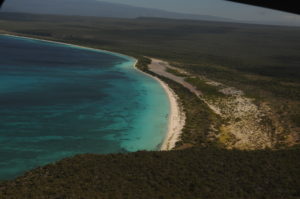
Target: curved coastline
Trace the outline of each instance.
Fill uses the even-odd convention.
[[[162,151],[166,151],[171,150],[176,146],[176,142],[180,139],[180,135],[182,134],[182,130],[185,124],[185,118],[186,118],[185,114],[182,109],[181,105],[179,103],[179,98],[173,90],[164,82],[157,77],[151,75],[143,71],[139,70],[136,66],[137,62],[136,62],[134,67],[140,72],[154,79],[161,85],[168,97],[170,106],[170,111],[168,119],[168,128],[167,133],[163,142],[162,143],[160,150]]]
[[[72,44],[61,42],[49,40],[23,36],[8,34],[0,34],[2,35],[14,37],[25,38],[40,41],[50,42],[53,43],[65,45],[78,48],[96,51],[100,52],[105,53],[113,54],[126,59],[135,61],[133,65],[134,69],[154,79],[155,80],[161,85],[168,97],[170,106],[170,111],[168,117],[168,129],[166,133],[165,138],[161,144],[160,150],[164,151],[165,150],[172,150],[175,146],[176,142],[178,141],[180,136],[182,132],[183,127],[185,123],[185,114],[182,110],[180,105],[179,104],[178,96],[175,93],[167,84],[158,78],[138,69],[136,66],[138,61],[136,58],[120,53],[106,50],[89,47]]]

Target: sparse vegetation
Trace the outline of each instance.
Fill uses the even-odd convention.
[[[209,98],[213,97],[217,97],[224,96],[224,94],[220,92],[219,91],[217,87],[215,86],[208,85],[205,81],[200,79],[196,77],[187,77],[185,80],[193,85],[199,90],[202,92],[204,96]]]
[[[186,74],[182,73],[179,71],[175,69],[167,68],[167,70],[166,71],[173,74],[177,76],[186,77]]]

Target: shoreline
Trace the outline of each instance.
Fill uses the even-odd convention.
[[[157,78],[157,79],[164,89],[168,96],[170,104],[170,111],[169,118],[168,131],[160,150],[162,151],[166,151],[174,149],[176,145],[177,141],[179,141],[181,136],[183,127],[184,127],[186,118],[185,114],[182,109],[181,105],[179,105],[179,98],[173,90],[165,83],[161,80]]]
[[[2,35],[14,37],[25,38],[33,40],[48,42],[53,43],[65,45],[78,48],[90,50],[101,51],[104,53],[108,53],[115,54],[124,58],[130,58],[137,61],[137,59],[131,56],[127,55],[118,52],[108,51],[110,50],[99,49],[91,47],[81,46],[82,45],[73,44],[62,42],[50,40],[37,38],[25,36],[22,36],[10,34],[4,33],[0,33],[0,35]]]
[[[11,34],[3,33],[2,35],[10,36],[15,37],[31,39],[39,41],[49,42],[54,43],[70,46],[84,49],[91,50],[101,51],[105,53],[109,53],[117,55],[123,57],[128,58],[126,59],[130,58],[134,60],[133,68],[139,72],[140,72],[152,78],[158,82],[164,90],[168,97],[170,108],[170,112],[168,116],[168,125],[166,134],[164,140],[161,144],[160,151],[166,151],[171,150],[175,147],[176,143],[179,139],[180,135],[182,134],[182,130],[185,124],[185,113],[183,112],[181,107],[178,102],[178,97],[174,91],[164,82],[157,77],[151,75],[141,70],[136,67],[138,61],[136,58],[120,53],[106,50],[89,47],[72,44],[61,42],[49,40],[30,37],[24,36],[15,35]]]
[[[157,77],[153,76],[152,75],[140,70],[135,66],[136,70],[154,79],[161,85],[168,97],[169,101],[170,108],[170,112],[168,116],[168,126],[166,135],[164,140],[161,145],[160,150],[161,151],[167,151],[172,150],[176,146],[176,142],[180,139],[180,135],[182,134],[182,130],[185,124],[186,117],[184,112],[182,109],[181,105],[179,105],[179,98],[173,90],[164,82]]]

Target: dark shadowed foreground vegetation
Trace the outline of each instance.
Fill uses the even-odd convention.
[[[185,150],[164,152],[140,152],[127,154],[105,155],[80,155],[57,162],[31,171],[13,181],[0,184],[0,198],[11,199],[95,199],[142,198],[153,199],[157,198],[166,199],[212,199],[216,198],[221,199],[227,198],[234,199],[293,199],[300,198],[300,164],[298,160],[300,156],[300,149],[294,149],[275,151],[229,151],[209,148],[205,149],[194,148]]]

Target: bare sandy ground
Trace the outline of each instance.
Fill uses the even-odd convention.
[[[152,62],[150,66],[149,64],[149,70],[155,73],[170,79],[184,86],[185,87],[197,96],[199,96],[198,97],[202,95],[202,92],[198,90],[193,86],[184,80],[184,78],[175,75],[167,72],[166,69],[169,68],[175,68],[171,66],[166,62],[158,59],[151,58]],[[176,70],[178,70],[177,67]]]

